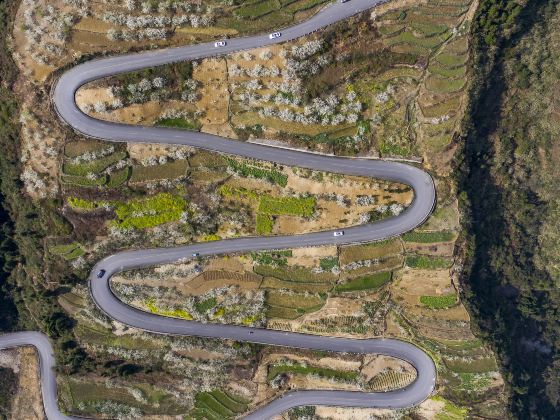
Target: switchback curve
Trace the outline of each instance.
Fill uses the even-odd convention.
[[[287,394],[249,415],[249,419],[265,419],[292,407],[303,405],[330,405],[360,407],[401,408],[414,406],[428,397],[434,389],[436,374],[435,365],[429,356],[412,344],[392,339],[353,339],[329,337],[220,324],[208,324],[160,316],[144,312],[126,305],[113,294],[110,287],[110,277],[119,271],[173,262],[196,253],[205,256],[252,251],[372,241],[384,239],[412,230],[425,221],[433,209],[436,195],[432,178],[419,168],[395,162],[327,156],[230,140],[214,135],[168,128],[138,126],[103,121],[92,118],[81,112],[75,101],[75,93],[84,84],[104,77],[184,60],[194,60],[292,40],[380,4],[381,0],[352,0],[344,3],[333,3],[307,21],[283,30],[281,38],[272,40],[266,35],[228,40],[227,46],[217,49],[211,43],[145,52],[94,60],[78,65],[62,75],[54,88],[53,97],[55,108],[61,119],[75,130],[89,137],[118,142],[157,143],[183,145],[287,165],[343,174],[385,179],[410,185],[414,191],[414,201],[401,215],[371,224],[346,228],[344,236],[334,237],[331,231],[290,236],[256,237],[217,241],[174,248],[163,248],[120,252],[102,260],[92,270],[89,280],[92,297],[99,308],[112,318],[130,326],[161,334],[191,335],[291,347],[342,352],[382,354],[399,358],[412,364],[417,370],[417,379],[406,388],[384,393],[368,393],[341,391],[298,391]],[[43,369],[46,364],[41,358],[43,395],[47,397],[44,404],[49,419],[66,418],[56,409],[56,383],[52,369]],[[40,340],[35,333],[20,333],[19,342],[36,346],[41,355],[52,354],[52,348],[47,350],[44,335]],[[14,340],[14,335],[0,336],[0,348]],[[107,271],[101,280],[95,274],[102,269]],[[45,358],[49,363],[55,360]]]

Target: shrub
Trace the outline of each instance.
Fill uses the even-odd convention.
[[[326,271],[330,271],[331,270],[338,265],[338,258],[336,257],[328,257],[320,259],[320,268]]]

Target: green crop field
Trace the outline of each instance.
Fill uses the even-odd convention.
[[[334,290],[338,292],[349,292],[367,290],[377,289],[392,280],[392,272],[382,272],[350,280],[343,284],[336,285]]]
[[[325,271],[329,271],[338,266],[338,257],[328,257],[320,259],[320,268]]]
[[[183,213],[186,209],[187,202],[181,197],[166,193],[162,193],[143,199],[136,199],[114,205],[117,219],[114,223],[118,227],[126,229],[130,228],[141,229],[153,227],[169,222],[178,221]]]
[[[354,261],[368,260],[385,257],[389,255],[397,254],[402,252],[402,246],[397,239],[392,239],[390,240],[375,242],[370,244],[345,246],[340,248],[340,264],[345,265]]]
[[[468,55],[466,54],[463,55],[445,54],[446,53],[436,56],[436,61],[442,65],[448,68],[460,67],[464,65],[468,59]]]
[[[437,93],[452,93],[461,91],[465,87],[466,83],[466,79],[462,78],[457,79],[453,79],[432,75],[426,79],[426,88],[431,91]]]
[[[287,215],[304,217],[308,217],[312,215],[315,209],[316,201],[315,197],[273,197],[265,195],[261,197],[258,208],[258,212],[261,214],[274,215]]]
[[[421,110],[423,115],[427,118],[434,118],[443,116],[459,108],[460,104],[460,95],[455,95],[442,102],[427,106],[421,106]]]
[[[288,373],[306,375],[316,375],[325,378],[337,380],[345,382],[352,382],[356,381],[359,375],[357,372],[345,371],[337,370],[328,368],[308,366],[296,364],[279,364],[275,365],[269,366],[268,375],[267,377],[269,381],[281,374]]]
[[[194,131],[199,131],[201,126],[197,121],[193,121],[185,118],[163,118],[156,121],[154,125],[159,126],[177,128],[189,130]]]
[[[405,262],[407,266],[412,268],[427,269],[435,269],[450,268],[452,264],[452,260],[446,258],[440,257],[433,257],[418,255],[411,255],[407,256]]]
[[[453,306],[457,304],[458,302],[457,296],[454,294],[447,294],[449,295],[435,296],[427,296],[425,295],[420,297],[420,303],[426,307],[433,309],[445,309]]]
[[[131,182],[142,182],[167,179],[176,179],[185,175],[188,168],[188,162],[185,160],[178,160],[160,165],[148,166],[134,166],[132,169],[132,175],[130,179]]]
[[[62,256],[66,260],[70,261],[84,255],[85,252],[81,244],[77,242],[72,242],[74,243],[62,245],[57,245],[49,247],[50,252],[54,254]]]
[[[77,176],[85,176],[90,173],[97,174],[103,171],[110,166],[121,160],[125,159],[127,157],[127,153],[123,151],[124,152],[116,152],[108,156],[85,163],[65,163],[62,169],[64,174],[68,175]]]
[[[256,233],[259,235],[268,235],[268,234],[272,233],[274,222],[270,215],[262,214],[257,214],[256,219]]]
[[[207,392],[198,392],[195,397],[194,407],[187,418],[192,419],[208,420],[229,419],[237,417],[247,410],[247,403],[240,398],[219,389]]]
[[[74,158],[79,156],[87,152],[98,152],[102,150],[107,147],[108,143],[106,143],[99,141],[89,139],[87,140],[71,141],[65,144],[64,149],[64,155],[69,158]]]
[[[128,180],[130,176],[131,172],[131,168],[130,167],[126,167],[124,168],[119,170],[112,173],[109,177],[109,181],[107,182],[107,186],[111,188],[115,188],[120,186],[126,183]]]
[[[298,292],[324,293],[332,289],[332,284],[330,283],[297,282],[291,281],[281,280],[274,277],[265,277],[262,282],[260,287],[266,289],[279,289],[292,290]]]
[[[336,280],[336,276],[330,272],[315,273],[310,269],[302,267],[275,267],[267,265],[258,265],[254,267],[254,272],[265,277],[274,277],[283,280],[293,282],[316,283],[331,283]]]
[[[77,186],[82,187],[98,187],[107,184],[107,176],[103,175],[94,179],[89,179],[85,177],[81,176],[77,176],[67,175],[62,174],[61,179],[62,183],[69,185]]]
[[[233,159],[227,159],[228,166],[232,169],[238,174],[244,177],[251,177],[268,181],[270,183],[279,185],[283,187],[287,186],[287,175],[283,174],[277,170],[271,169],[266,169],[248,165],[244,163],[241,163]]]
[[[422,243],[432,243],[449,242],[454,240],[456,236],[455,233],[447,231],[442,231],[438,232],[410,232],[403,235],[402,238],[405,242]]]

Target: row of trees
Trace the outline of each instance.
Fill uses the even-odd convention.
[[[553,126],[544,121],[548,114],[551,88],[556,81],[547,80],[548,70],[559,66],[550,59],[560,53],[549,41],[552,32],[558,33],[559,2],[543,0],[482,0],[472,28],[474,86],[465,131],[465,148],[458,162],[462,208],[467,217],[466,248],[469,268],[464,278],[465,297],[483,336],[490,341],[499,357],[511,392],[510,409],[512,418],[558,418],[560,411],[559,351],[560,347],[559,294],[550,270],[555,261],[542,262],[544,253],[540,244],[542,231],[555,231],[556,222],[547,219],[554,204],[543,198],[552,192],[551,185],[559,183],[539,155],[548,155],[554,147]]]

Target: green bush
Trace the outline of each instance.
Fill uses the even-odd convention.
[[[328,257],[320,259],[320,267],[325,271],[329,271],[333,269],[334,267],[338,266],[338,257]]]
[[[353,279],[343,284],[337,285],[334,290],[338,292],[348,292],[364,290],[375,289],[380,287],[389,282],[392,278],[392,272],[382,272],[354,279]]]
[[[406,256],[406,265],[411,268],[430,269],[450,268],[453,262],[449,259],[441,257],[433,257],[418,255],[414,255],[412,256]]]
[[[195,303],[195,307],[198,312],[203,314],[204,313],[205,313],[216,306],[217,302],[216,298],[212,297],[209,298]]]

